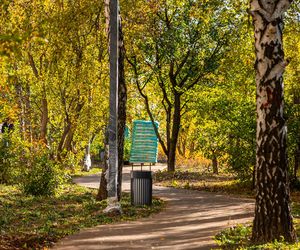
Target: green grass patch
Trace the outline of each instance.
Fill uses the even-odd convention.
[[[100,174],[102,172],[102,168],[96,167],[94,167],[89,170],[91,171],[84,171],[80,168],[75,168],[70,174],[70,175],[72,178],[75,177],[79,177],[91,175],[96,174]]]
[[[290,244],[285,242],[284,239],[270,243],[258,245],[252,244],[251,241],[252,226],[249,223],[244,225],[238,225],[224,230],[215,236],[215,240],[221,249],[225,249],[254,250],[263,250],[267,249],[272,250],[276,249],[285,250],[289,249],[290,250],[296,250],[300,249],[300,243]],[[294,222],[298,237],[300,236],[300,218],[295,218]]]
[[[290,244],[285,242],[284,239],[261,245],[256,245],[251,243],[252,226],[251,223],[249,223],[242,225],[242,224],[232,227],[225,229],[215,236],[215,240],[221,249],[225,249],[256,250],[270,249],[271,250],[277,249],[284,250],[296,250],[300,249],[300,243]],[[292,206],[292,213],[294,218],[293,220],[296,231],[298,238],[300,237],[300,204],[293,201]]]
[[[106,201],[99,202],[95,199],[97,190],[90,189],[74,185],[69,184],[64,186],[59,194],[54,197],[44,197],[24,196],[17,187],[0,185],[0,249],[39,249],[50,246],[59,239],[76,232],[83,228],[92,227],[101,224],[106,224],[124,221],[135,220],[158,212],[165,206],[161,200],[154,198],[152,206],[133,207],[130,203],[130,198],[128,194],[124,194],[121,202],[123,213],[121,216],[112,217],[105,215],[102,211],[107,205]]]

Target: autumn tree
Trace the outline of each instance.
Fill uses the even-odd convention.
[[[101,136],[100,131],[106,120],[108,103],[107,98],[108,94],[107,87],[107,63],[105,59],[107,55],[107,46],[104,36],[103,4],[101,5],[87,1],[73,2],[68,3],[45,1],[25,1],[19,0],[14,2],[6,1],[1,7],[1,34],[5,34],[5,43],[1,43],[1,53],[6,57],[1,58],[1,74],[4,80],[0,82],[1,90],[14,105],[15,114],[14,121],[21,140],[32,150],[35,146],[42,147],[51,160],[58,160],[62,163],[62,168],[73,168],[82,161],[85,147],[96,135]],[[8,111],[4,113],[1,105],[0,112],[4,116],[9,115]],[[5,86],[11,86],[7,90]]]
[[[290,207],[290,199],[287,166],[288,168],[286,141],[287,132],[283,110],[283,73],[290,60],[284,60],[283,41],[283,16],[289,7],[292,1],[288,0],[271,1],[269,0],[251,0],[249,13],[252,15],[255,34],[255,46],[256,60],[255,64],[256,74],[257,96],[257,127],[256,142],[257,146],[256,153],[256,195],[255,216],[253,224],[252,239],[255,242],[267,242],[284,237],[286,241],[293,242],[297,239],[293,224]]]
[[[227,10],[222,1],[202,2],[196,3],[189,1],[174,2],[170,1],[151,1],[141,6],[145,14],[142,18],[139,14],[141,10],[136,9],[132,15],[136,23],[140,24],[136,32],[128,31],[128,35],[136,37],[129,46],[127,59],[132,68],[132,77],[143,100],[149,117],[153,122],[163,113],[165,128],[162,128],[163,133],[156,131],[159,141],[168,160],[168,171],[174,171],[177,145],[183,115],[188,109],[189,99],[187,93],[193,93],[195,85],[208,83],[215,71],[219,66],[220,60],[224,55],[229,38],[235,29],[234,21],[230,22],[226,14]],[[129,31],[131,26],[129,22],[128,29]]]

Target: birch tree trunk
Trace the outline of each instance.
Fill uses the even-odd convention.
[[[85,149],[84,164],[84,171],[90,171],[91,167],[91,158],[90,154],[91,140],[89,139],[88,143]]]
[[[292,1],[290,0],[252,0],[250,3],[250,12],[253,18],[253,22],[255,33],[255,43],[256,61],[255,65],[256,73],[257,95],[257,130],[256,141],[257,145],[256,154],[256,195],[255,216],[253,224],[252,240],[259,243],[268,242],[284,237],[286,241],[292,242],[296,240],[296,236],[293,224],[290,208],[290,199],[287,168],[287,161],[286,140],[287,132],[285,122],[283,115],[283,72],[288,63],[284,58],[282,34],[283,34],[283,14],[289,7]]]
[[[108,9],[108,17],[109,28],[108,32],[109,38],[109,47],[110,69],[110,111],[108,132],[109,134],[109,150],[108,161],[109,161],[107,177],[107,183],[108,205],[104,212],[108,213],[119,214],[121,213],[121,207],[118,201],[117,189],[118,175],[118,39],[119,35],[118,4],[118,0],[106,0],[105,2]]]

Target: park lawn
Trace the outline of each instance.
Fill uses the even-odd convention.
[[[142,217],[146,217],[163,209],[164,204],[161,200],[154,198],[152,207],[133,207],[130,203],[130,198],[128,194],[124,194],[121,202],[123,211],[122,216],[112,217],[103,214],[103,210],[107,205],[106,201],[99,202],[95,200],[97,190],[89,189],[72,184],[68,184],[63,186],[60,193],[53,197],[44,197],[24,196],[16,186],[8,186],[0,185],[0,249],[46,249],[65,236],[75,233],[81,229],[91,227],[102,224],[107,224],[122,221],[128,221],[137,219]]]
[[[258,245],[251,244],[251,237],[252,227],[250,221],[248,224],[238,225],[225,229],[215,236],[215,240],[221,249],[228,249],[251,250],[259,250],[257,249],[263,250],[267,249],[272,250],[276,249],[285,250],[300,250],[300,244],[299,242],[292,244],[287,243],[282,240],[277,241],[270,243]],[[299,239],[300,236],[300,217],[294,218],[294,224]]]
[[[76,168],[72,171],[70,171],[70,176],[73,178],[79,177],[99,174],[100,175],[102,171],[102,168],[100,167],[94,167],[89,170],[91,171],[84,171],[80,168],[76,167],[78,168]]]
[[[229,174],[221,174],[217,175],[210,173],[204,173],[193,171],[189,171],[182,169],[180,169],[170,173],[166,171],[159,171],[154,174],[154,181],[156,185],[168,186],[169,187],[189,189],[203,191],[215,192],[233,196],[236,196],[246,198],[254,198],[255,194],[252,188],[252,183],[248,181],[249,182],[244,182],[237,179],[233,176]],[[300,204],[300,191],[296,190],[292,190],[291,194],[291,198],[293,202]]]
[[[196,190],[203,191],[216,192],[220,193],[240,196],[250,198],[254,197],[254,193],[251,187],[252,184],[249,182],[242,182],[236,179],[232,175],[226,174],[221,174],[217,175],[210,173],[203,173],[189,170],[179,169],[172,173],[165,171],[160,171],[155,173],[154,178],[154,182],[158,185],[166,186],[170,187]]]

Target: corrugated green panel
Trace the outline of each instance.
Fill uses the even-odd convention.
[[[157,142],[153,140],[151,141],[148,140],[143,142],[142,140],[134,140],[133,143],[134,143],[133,147],[137,146],[138,145],[143,145],[152,146],[156,146],[157,144]]]
[[[133,122],[132,137],[132,143],[130,155],[130,162],[135,163],[153,163],[157,162],[158,140],[153,125],[151,121],[137,120]],[[158,122],[155,122],[155,126],[158,128],[159,124]]]
[[[125,134],[124,132],[125,136],[125,139],[129,139],[130,137],[130,131],[127,125],[126,124],[125,130]]]

